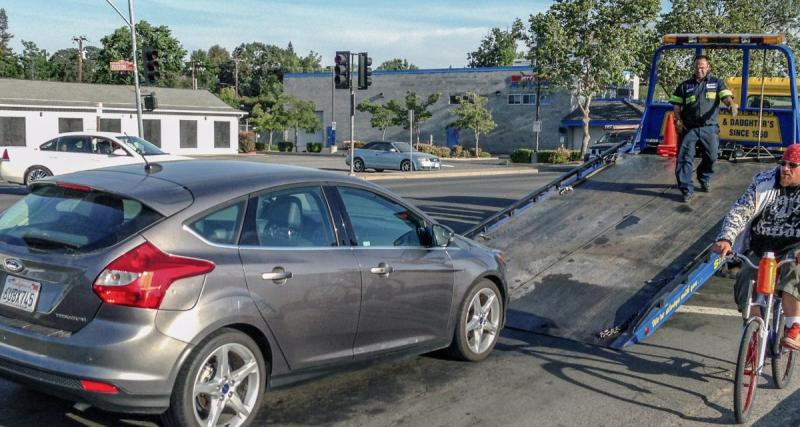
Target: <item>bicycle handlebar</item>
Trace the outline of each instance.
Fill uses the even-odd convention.
[[[742,253],[736,252],[732,252],[728,258],[731,259],[737,258],[742,260],[746,262],[749,266],[758,271],[758,265],[753,263],[751,259]],[[778,262],[778,267],[780,267],[791,262],[795,262],[795,257],[787,256],[786,258]]]

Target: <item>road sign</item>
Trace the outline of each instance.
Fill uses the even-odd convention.
[[[133,71],[134,67],[132,62],[124,60],[120,60],[118,61],[110,62],[109,65],[111,71],[120,72],[129,71]]]
[[[534,121],[533,124],[533,132],[541,132],[542,121]]]

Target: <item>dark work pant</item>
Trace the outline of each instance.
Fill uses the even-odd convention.
[[[692,173],[696,147],[700,147],[701,161],[697,171],[697,177],[699,182],[704,183],[709,183],[713,172],[713,166],[718,156],[719,132],[719,127],[715,125],[689,129],[683,134],[678,153],[675,173],[678,186],[682,193],[686,194],[694,191],[692,179]]]

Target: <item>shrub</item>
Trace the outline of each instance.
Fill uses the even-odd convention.
[[[323,144],[321,143],[307,143],[306,146],[306,151],[312,153],[320,153],[322,150]]]
[[[463,149],[463,146],[459,145],[454,145],[451,149],[451,153],[452,157],[458,158],[460,157],[464,157],[467,155],[466,154]]]
[[[360,148],[367,144],[366,143],[366,142],[358,140],[355,140],[354,144],[355,148]],[[346,140],[342,142],[342,149],[345,150],[349,150],[350,148],[350,142],[352,141]]]
[[[439,147],[434,145],[426,144],[418,144],[414,149],[418,151],[424,153],[435,155],[439,157],[450,157],[450,149],[446,147]]]
[[[474,148],[470,148],[469,151],[469,156],[472,157],[476,157],[486,158],[491,157],[491,154],[487,151],[481,149],[478,154],[477,157],[476,155],[476,149]]]
[[[277,143],[278,151],[283,152],[288,152],[292,151],[294,147],[294,143],[289,141],[283,141]]]
[[[266,143],[260,142],[256,142],[255,145],[255,150],[258,151],[265,151],[266,149]]]
[[[254,132],[246,131],[239,131],[239,152],[244,153],[248,153],[256,151],[256,136]]]
[[[511,153],[510,158],[513,163],[530,163],[533,152],[531,149],[518,149]]]
[[[561,164],[580,159],[579,151],[571,151],[562,146],[555,150],[540,151],[538,157],[538,162],[546,163]]]

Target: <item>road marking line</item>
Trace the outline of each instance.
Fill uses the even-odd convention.
[[[724,316],[737,317],[741,317],[741,313],[734,309],[719,308],[713,307],[696,306],[688,305],[684,305],[678,308],[678,312],[697,314],[703,314]]]

